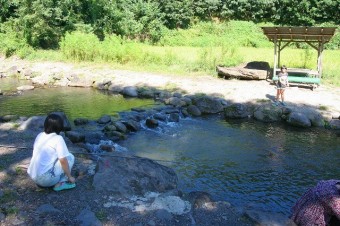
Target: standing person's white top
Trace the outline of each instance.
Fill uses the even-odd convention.
[[[58,159],[66,157],[70,154],[67,147],[65,142],[62,136],[55,133],[46,134],[45,132],[42,132],[36,137],[33,148],[33,153],[31,161],[27,171],[31,178],[33,179],[45,173],[50,169],[51,169],[57,160]]]

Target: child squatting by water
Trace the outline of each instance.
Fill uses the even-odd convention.
[[[59,191],[76,187],[75,178],[70,174],[74,163],[74,156],[69,151],[63,138],[60,133],[63,129],[63,120],[58,114],[49,114],[45,120],[44,125],[44,131],[38,134],[35,140],[33,148],[33,153],[27,172],[34,182],[41,187],[53,187],[53,191]]]

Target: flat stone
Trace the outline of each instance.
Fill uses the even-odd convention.
[[[53,207],[52,205],[48,204],[44,204],[40,206],[39,206],[36,211],[39,214],[43,214],[56,212],[60,213],[63,212]]]
[[[21,86],[17,87],[17,90],[20,91],[32,90],[36,87],[28,85],[23,85],[25,86]]]
[[[79,221],[81,226],[102,226],[102,224],[97,218],[93,212],[87,209],[85,209],[80,212],[76,219]]]

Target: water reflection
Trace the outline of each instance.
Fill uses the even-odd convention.
[[[60,87],[56,88],[36,88],[35,90],[25,91],[22,95],[14,96],[0,96],[0,115],[15,114],[22,116],[43,115],[53,111],[64,111],[70,120],[79,117],[83,117],[91,119],[97,119],[103,115],[107,114],[112,115],[116,114],[121,111],[127,111],[134,107],[144,107],[148,106],[152,107],[154,105],[154,101],[134,98],[127,99],[120,95],[106,94],[98,90],[90,88]]]

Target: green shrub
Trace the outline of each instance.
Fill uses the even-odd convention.
[[[16,36],[14,32],[8,31],[5,33],[1,33],[1,30],[0,33],[0,41],[1,39],[0,52],[2,53],[7,57],[9,57],[13,55],[17,55],[22,58],[24,58],[33,53],[34,49],[27,44],[26,43],[24,39],[21,39]]]
[[[60,48],[62,52],[67,59],[71,59],[77,61],[93,61],[97,56],[98,58],[98,52],[100,43],[98,37],[92,33],[84,33],[77,31],[71,33],[67,33],[60,43]]]
[[[198,47],[217,46],[221,46],[227,44],[231,42],[237,44],[238,46],[251,47],[267,47],[272,45],[267,39],[263,33],[260,27],[256,25],[252,22],[238,21],[230,21],[224,23],[204,22],[200,22],[190,28],[185,30],[181,29],[175,30],[169,30],[165,32],[163,36],[157,44],[165,46],[187,46]]]

